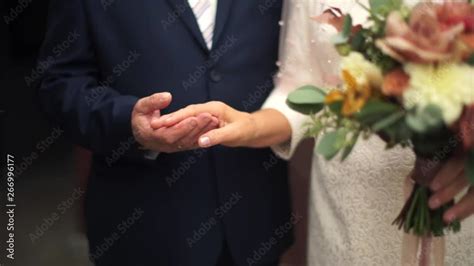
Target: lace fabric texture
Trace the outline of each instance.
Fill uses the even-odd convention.
[[[402,232],[391,224],[404,204],[403,183],[414,165],[415,155],[408,149],[397,148],[385,151],[385,143],[376,136],[366,140],[360,140],[347,160],[342,164],[337,158],[329,162],[317,155],[313,156],[309,211],[310,219],[308,242],[308,265],[314,266],[325,265],[401,265]],[[304,136],[305,124],[310,119],[288,108],[285,102],[288,93],[300,86],[308,84],[329,88],[337,84],[340,58],[333,47],[330,40],[335,31],[331,26],[318,24],[310,18],[319,15],[330,6],[340,8],[342,12],[351,14],[355,23],[366,23],[367,12],[354,1],[346,0],[287,0],[284,7],[279,65],[281,70],[275,79],[276,86],[263,108],[273,108],[282,112],[289,119],[293,132],[292,140],[272,148],[282,158],[290,158],[297,146]],[[474,265],[474,218],[470,218],[463,222],[462,233],[446,236],[446,265]],[[362,0],[361,3],[367,5],[369,0]],[[410,5],[417,2],[411,0]]]

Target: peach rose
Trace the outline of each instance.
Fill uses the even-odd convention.
[[[464,24],[460,22],[455,24],[449,25],[442,22],[438,15],[438,11],[441,6],[431,3],[421,3],[414,7],[408,23],[404,19],[399,12],[393,12],[388,16],[386,26],[386,38],[377,40],[377,45],[384,53],[401,62],[432,63],[461,58],[458,42],[458,38],[465,30]]]
[[[402,68],[398,68],[394,70],[393,70],[385,75],[382,87],[382,91],[384,95],[397,97],[402,96],[404,91],[408,88],[409,81],[410,79],[409,75],[404,72]]]

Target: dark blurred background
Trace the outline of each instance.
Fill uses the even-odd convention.
[[[3,142],[1,163],[5,164],[5,152],[15,156],[16,171],[15,196],[16,209],[15,222],[15,257],[13,261],[6,259],[6,226],[7,222],[5,202],[6,182],[3,171],[1,182],[1,203],[2,207],[0,229],[1,265],[38,266],[83,266],[90,265],[87,258],[87,243],[82,231],[80,213],[81,206],[80,201],[73,198],[73,192],[79,185],[79,174],[76,168],[75,153],[73,147],[58,130],[53,128],[40,113],[36,103],[34,86],[27,86],[26,78],[34,78],[36,56],[45,32],[48,4],[48,0],[1,0],[0,43],[0,78],[1,104],[0,109],[6,111],[2,114],[2,123],[1,127]]]
[[[0,131],[2,157],[1,162],[2,176],[0,184],[1,191],[0,238],[0,266],[14,265],[25,266],[90,266],[87,257],[87,244],[82,223],[82,199],[76,197],[78,190],[84,186],[84,176],[87,176],[87,157],[84,152],[73,146],[61,132],[44,119],[35,101],[35,87],[28,84],[27,79],[35,80],[36,57],[44,35],[46,27],[48,0],[0,0],[0,100]],[[296,225],[297,243],[286,255],[282,265],[305,265],[307,213],[307,194],[309,186],[308,174],[309,166],[308,158],[311,153],[311,145],[306,145],[292,163],[292,181],[293,201],[295,212],[304,216],[304,220]],[[16,167],[15,200],[15,260],[6,259],[7,222],[5,165],[7,153],[14,155]]]

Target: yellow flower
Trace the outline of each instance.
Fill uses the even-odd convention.
[[[383,81],[383,76],[380,69],[377,66],[366,60],[362,54],[356,52],[352,52],[347,56],[342,59],[342,78],[344,82],[343,90],[334,90],[329,93],[326,98],[326,104],[343,101],[341,113],[345,116],[350,116],[362,109],[372,95],[372,89],[381,89]]]
[[[464,64],[447,63],[439,65],[430,65],[408,64],[404,67],[405,71],[410,77],[408,88],[404,94],[404,107],[409,108],[417,106],[422,108],[428,105],[435,105],[441,109],[444,121],[447,125],[451,125],[459,119],[462,113],[464,106],[474,104],[474,68]]]
[[[381,89],[383,82],[383,76],[380,68],[366,59],[362,54],[355,52],[351,52],[350,54],[342,59],[342,69],[348,71],[352,77],[354,77],[356,81],[359,86],[365,86],[369,85],[372,89]]]
[[[367,102],[371,95],[371,90],[370,86],[366,83],[362,85],[359,85],[354,77],[347,71],[343,69],[342,75],[344,82],[345,91],[337,90],[333,90],[326,96],[325,101],[326,104],[331,104],[337,102],[343,102],[341,114],[345,116],[349,116],[359,111]]]
[[[367,102],[371,95],[371,89],[368,83],[358,84],[355,78],[349,71],[343,70],[342,75],[345,85],[346,90],[345,97],[342,109],[342,115],[349,116],[359,111]]]
[[[345,99],[345,95],[343,91],[336,89],[332,89],[327,95],[325,99],[325,104],[329,105],[330,104],[342,101]]]

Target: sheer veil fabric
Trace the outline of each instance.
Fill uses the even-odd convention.
[[[367,140],[359,141],[350,157],[343,163],[336,159],[330,162],[317,155],[313,155],[309,209],[310,223],[308,231],[308,265],[313,266],[338,265],[401,265],[402,232],[391,224],[404,202],[403,184],[414,163],[414,154],[408,149],[398,148],[385,152],[385,143],[376,136]],[[353,0],[287,0],[284,7],[279,65],[280,70],[275,79],[276,87],[262,108],[275,108],[286,116],[291,125],[293,133],[291,140],[273,148],[276,153],[283,158],[289,159],[297,146],[303,138],[305,130],[304,124],[310,119],[288,108],[285,102],[288,93],[300,86],[308,84],[329,88],[336,85],[340,59],[332,45],[330,39],[336,31],[329,26],[318,24],[310,18],[319,15],[329,7],[336,7],[352,15],[355,23],[365,23],[367,12]],[[446,236],[446,265],[471,265],[474,261],[474,218],[463,221],[461,234]],[[367,4],[368,0],[361,0],[362,4]],[[417,2],[411,0],[410,4]]]

